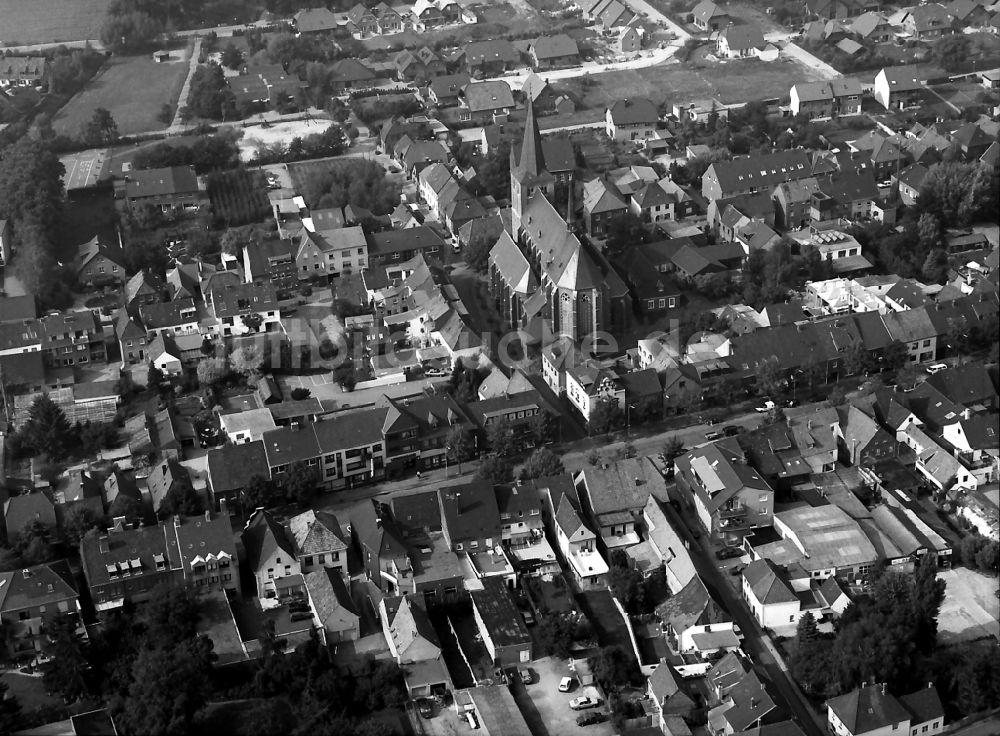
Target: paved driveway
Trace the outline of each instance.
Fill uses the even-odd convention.
[[[558,684],[563,677],[574,675],[569,670],[565,661],[550,656],[531,662],[530,669],[536,677],[536,681],[526,687],[516,681],[512,686],[512,692],[533,731],[539,728],[550,736],[576,736],[582,732],[590,736],[610,736],[614,731],[609,720],[583,729],[576,724],[576,718],[579,713],[570,709],[569,700],[584,694],[603,699],[597,689],[591,686],[582,688],[578,686],[570,693],[558,692]],[[605,702],[598,709],[605,713],[609,713]]]
[[[1000,639],[1000,600],[996,599],[997,578],[964,568],[956,568],[938,573],[946,583],[946,593],[938,619],[939,641],[945,645],[991,636]]]

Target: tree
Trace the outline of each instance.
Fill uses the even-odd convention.
[[[257,313],[250,313],[242,317],[242,321],[245,327],[251,332],[258,332],[263,322],[263,317]]]
[[[525,480],[560,475],[565,473],[565,469],[558,455],[545,447],[534,450],[522,467],[519,476],[520,480]]]
[[[205,694],[210,691],[208,679],[211,666],[211,641],[202,637],[165,648],[141,649],[132,668],[132,683],[127,695],[121,703],[118,721],[126,734],[160,734],[164,736],[182,736],[192,732],[193,719],[205,702]]]
[[[217,358],[205,357],[199,361],[196,371],[199,385],[203,387],[210,387],[222,381],[228,376],[229,368],[227,361],[223,358]]]
[[[50,642],[46,648],[46,653],[50,658],[44,669],[43,675],[46,688],[57,692],[68,701],[74,701],[86,694],[87,690],[85,676],[88,664],[82,636],[78,633],[79,617],[75,614],[59,614],[47,624],[47,631]]]
[[[947,254],[941,247],[936,247],[929,250],[921,270],[921,274],[924,280],[929,283],[939,284],[944,282],[950,269]]]
[[[996,574],[1000,563],[1000,546],[997,542],[990,540],[985,540],[975,555],[975,566],[981,571],[992,574]]]
[[[200,349],[202,356],[207,357],[213,356],[215,351],[215,346],[211,339],[206,336],[203,340]]]
[[[554,656],[559,659],[565,659],[570,655],[574,638],[575,623],[571,617],[564,613],[550,613],[541,617],[535,632],[539,648],[548,656]]]
[[[644,601],[643,575],[628,564],[628,558],[621,551],[613,553],[608,575],[608,585],[612,593],[621,603],[627,612],[633,615],[641,614]]]
[[[70,451],[75,442],[72,429],[63,410],[50,399],[47,394],[42,394],[35,399],[29,411],[29,418],[21,432],[24,442],[37,453],[45,453],[52,457],[65,457]]]
[[[51,543],[52,530],[45,524],[39,520],[35,519],[27,523],[24,528],[18,535],[14,547],[23,560],[30,565],[39,564],[50,561],[56,558],[56,552]]]
[[[245,512],[259,508],[270,508],[276,505],[280,500],[277,489],[272,481],[266,477],[259,475],[254,475],[250,479],[242,494],[242,501]]]
[[[8,693],[9,687],[5,681],[0,680],[0,733],[6,734],[13,733],[20,729],[21,725],[21,707],[19,702],[14,695]]]
[[[844,405],[847,399],[845,390],[840,385],[834,385],[829,391],[827,397],[827,404],[832,407],[836,407]]]
[[[594,677],[608,693],[614,692],[632,682],[637,672],[636,664],[632,656],[620,646],[607,646],[601,648],[596,654],[588,658],[588,663]]]
[[[472,454],[474,450],[473,444],[466,431],[460,426],[455,426],[450,429],[446,438],[446,450],[448,462],[458,465],[459,474],[461,472],[461,463],[467,460]]]
[[[684,453],[685,449],[682,441],[676,436],[672,436],[666,440],[661,450],[662,457],[665,463],[670,464],[679,456]]]
[[[971,42],[969,38],[960,33],[944,36],[935,42],[932,51],[932,58],[945,70],[951,72],[960,70],[967,62],[970,54]]]
[[[163,30],[163,25],[149,13],[136,10],[127,11],[125,5],[116,6],[118,12],[109,12],[100,32],[100,38],[105,47],[116,53],[126,53],[138,51],[147,48]]]
[[[82,135],[83,141],[89,145],[96,146],[109,146],[114,144],[119,138],[118,126],[110,112],[104,108],[97,108],[90,119],[83,128]]]
[[[489,455],[482,459],[479,467],[475,476],[476,480],[487,482],[493,484],[507,483],[513,481],[513,468],[511,464],[503,458],[493,455]]]
[[[900,341],[896,340],[887,345],[884,351],[881,362],[883,371],[894,371],[908,364],[909,360],[909,352],[907,346]]]
[[[605,434],[615,429],[624,422],[624,414],[616,401],[612,399],[598,399],[591,410],[588,425],[591,434]]]
[[[163,373],[155,364],[151,362],[147,372],[147,389],[155,393],[159,393],[161,385],[164,379]]]
[[[310,397],[311,393],[309,389],[302,387],[298,387],[293,389],[291,393],[291,399],[297,401],[306,399]]]
[[[946,582],[937,578],[937,556],[932,553],[926,553],[921,557],[914,575],[912,593],[912,604],[915,614],[915,640],[920,650],[926,654],[932,651],[936,646],[938,626],[937,617],[945,596]]]
[[[226,82],[225,76],[221,66],[214,62],[210,62],[206,65],[199,66],[191,78],[186,113],[191,116],[213,120],[225,120],[233,115],[235,108],[234,97]]]
[[[532,417],[529,424],[531,433],[537,446],[550,442],[554,439],[553,435],[558,420],[549,410],[541,410],[539,413]]]
[[[204,500],[201,494],[197,492],[190,482],[179,481],[172,483],[160,503],[156,513],[161,520],[174,515],[187,516],[194,516],[200,514],[204,511]]]
[[[229,357],[229,362],[232,370],[243,376],[249,384],[260,377],[264,361],[263,352],[257,347],[252,345],[237,348],[233,350]]]
[[[89,507],[81,505],[74,505],[65,513],[63,521],[63,531],[67,542],[74,547],[78,546],[81,540],[90,530],[101,526],[103,519]]]
[[[223,49],[220,59],[223,66],[236,71],[242,67],[243,59],[243,54],[231,40]]]
[[[124,493],[119,493],[112,502],[108,511],[108,516],[113,519],[119,517],[124,517],[129,524],[133,524],[139,521],[142,514],[141,507],[138,501],[134,498]]]
[[[320,478],[318,467],[301,461],[297,461],[290,464],[286,472],[282,475],[280,483],[288,501],[296,501],[302,504],[307,504],[317,495]]]
[[[486,430],[487,443],[492,451],[500,457],[506,457],[517,452],[516,431],[515,427],[511,421],[504,416],[488,424]]]

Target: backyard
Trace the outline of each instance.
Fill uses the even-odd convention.
[[[73,136],[78,134],[97,108],[104,108],[110,111],[122,135],[162,129],[168,126],[157,118],[164,104],[175,105],[189,67],[187,61],[155,63],[150,55],[128,57],[112,57],[106,65],[82,91],[71,99],[56,116],[52,124],[56,132]]]

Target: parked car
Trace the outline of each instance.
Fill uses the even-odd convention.
[[[563,677],[560,682],[558,688],[559,692],[570,692],[573,688],[575,684],[574,678],[570,677]]]
[[[744,569],[744,565],[740,564],[735,566],[729,570],[729,574],[736,576],[742,573]]]
[[[433,717],[433,701],[427,698],[421,698],[417,700],[417,706],[420,716],[426,719],[429,719]]]
[[[716,557],[721,560],[739,557],[744,553],[739,547],[724,547],[716,552]]]
[[[933,375],[948,368],[948,365],[943,363],[938,363],[927,367],[926,372],[931,375]]]
[[[579,696],[569,701],[570,708],[574,710],[583,710],[596,707],[600,704],[600,700],[590,696]]]
[[[479,724],[477,718],[474,712],[467,711],[464,713],[464,717],[471,729],[479,729]]]
[[[534,677],[532,673],[529,669],[519,669],[519,676],[521,681],[524,685],[528,685],[534,683]]]
[[[730,437],[738,435],[741,431],[741,427],[734,425],[725,425],[722,430],[725,436]]]
[[[606,720],[606,715],[598,711],[593,711],[582,714],[577,717],[576,722],[578,726],[586,726],[601,723]]]
[[[522,611],[523,618],[527,626],[533,626],[536,622],[535,618],[531,611]]]
[[[723,436],[720,432],[716,431],[710,431],[705,433],[705,438],[710,441],[719,439]]]
[[[755,408],[755,411],[762,413],[765,413],[774,409],[776,404],[770,400],[766,400],[763,405]]]

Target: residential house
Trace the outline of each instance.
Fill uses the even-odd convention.
[[[904,33],[917,40],[933,39],[945,35],[953,33],[952,18],[947,9],[939,3],[928,3],[923,5],[911,6],[900,11],[894,17],[901,15],[900,24]]]
[[[862,92],[860,84],[857,80],[839,79],[828,82],[814,82],[794,84],[790,91],[790,104],[793,115],[805,114],[810,118],[856,115],[860,113]]]
[[[645,537],[657,558],[664,566],[668,589],[673,593],[679,592],[697,575],[687,543],[668,519],[661,504],[654,496],[650,494],[643,511],[643,523]]]
[[[884,683],[872,683],[827,701],[828,731],[836,736],[879,736],[884,733],[916,734],[933,736],[944,731],[944,709],[936,689],[931,682],[928,687],[898,698],[889,693]]]
[[[86,636],[74,577],[65,559],[16,570],[0,573],[0,619],[5,631],[6,654],[11,658],[36,657],[49,649],[49,638],[46,627],[54,623],[59,616],[67,616],[76,623],[77,634]]]
[[[206,296],[206,303],[215,319],[216,323],[212,330],[225,337],[257,333],[276,332],[281,331],[281,322],[276,289],[272,283],[217,284],[213,281]]]
[[[850,22],[851,31],[863,41],[870,43],[885,43],[891,41],[895,35],[892,27],[882,13],[874,11],[868,11],[854,18]]]
[[[625,407],[625,385],[613,371],[588,363],[573,366],[565,371],[566,394],[572,406],[578,411],[585,422],[589,424],[593,414],[605,402],[613,404],[624,413]]]
[[[781,714],[767,690],[766,686],[759,678],[755,671],[751,670],[734,685],[726,691],[725,695],[716,706],[708,712],[708,731],[715,736],[722,736],[736,733],[760,726],[767,721],[776,721],[781,719]]]
[[[290,518],[287,523],[287,530],[293,544],[302,574],[307,574],[324,568],[336,571],[346,577],[348,573],[347,563],[348,549],[342,528],[336,516],[332,512],[307,510]]]
[[[495,666],[500,667],[509,667],[530,662],[532,658],[532,640],[524,621],[507,587],[502,580],[495,578],[483,579],[483,589],[471,591],[473,614],[483,643]]]
[[[300,279],[313,279],[319,276],[330,279],[354,272],[364,270],[368,264],[366,235],[361,225],[334,229],[327,229],[315,231],[303,230],[295,256],[295,263]]]
[[[628,546],[640,542],[637,527],[642,527],[643,512],[650,496],[666,500],[666,485],[662,475],[648,457],[623,459],[614,463],[584,468],[575,476],[574,481],[585,511],[593,522],[602,542],[609,549]]]
[[[158,584],[190,584],[198,591],[233,591],[238,595],[241,591],[234,540],[228,516],[206,513],[202,516],[170,517],[157,526],[129,527],[123,517],[116,518],[105,534],[84,537],[79,546],[83,571],[98,614],[122,607],[126,601],[137,603],[148,599]]]
[[[376,83],[376,74],[370,67],[361,61],[353,58],[346,58],[336,61],[331,67],[331,83],[333,90],[338,92],[343,90],[366,89]]]
[[[668,716],[679,716],[685,718],[691,718],[696,708],[695,703],[688,694],[680,676],[671,664],[665,662],[659,664],[647,680],[647,693],[650,699],[655,703],[654,722],[658,719],[657,724],[666,735],[666,724]]]
[[[812,175],[808,153],[800,148],[791,150],[736,158],[712,163],[702,177],[702,195],[709,201],[762,192],[769,193],[780,183],[808,178]]]
[[[305,574],[305,585],[315,617],[320,623],[327,643],[338,642],[355,641],[360,638],[360,617],[357,612],[347,584],[339,571],[334,568],[321,568]]]
[[[811,222],[811,207],[814,195],[821,188],[819,183],[813,176],[803,179],[782,183],[775,188],[771,196],[775,206],[775,224],[778,228],[787,229],[798,229],[808,226]]]
[[[110,246],[100,241],[99,236],[95,237],[79,247],[77,258],[74,265],[77,279],[84,287],[106,286],[112,284],[120,285],[126,282],[125,260],[123,251],[118,246]]]
[[[115,183],[115,199],[124,199],[129,207],[146,206],[160,209],[163,213],[178,212],[196,212],[209,201],[204,183],[198,179],[192,166],[172,167],[140,170],[136,169],[129,172],[124,179]]]
[[[326,7],[317,7],[315,8],[305,8],[298,11],[293,17],[293,24],[298,33],[308,34],[315,33],[323,33],[335,31],[339,26],[337,16]]]
[[[605,114],[605,131],[609,138],[618,141],[643,141],[654,136],[659,118],[659,114],[656,105],[646,97],[619,99],[608,107]]]
[[[696,27],[705,32],[721,31],[731,25],[731,18],[727,12],[711,0],[701,0],[694,8],[691,13],[693,22]]]
[[[730,24],[719,33],[717,40],[717,52],[720,57],[729,59],[740,58],[747,58],[755,56],[765,47],[765,43],[762,31],[758,25],[754,24],[734,25]]]
[[[505,80],[494,81],[472,82],[466,85],[459,94],[459,102],[461,109],[460,118],[464,120],[486,123],[493,121],[495,117],[508,114],[514,107],[514,102],[510,86]]]
[[[40,319],[38,323],[41,340],[41,351],[50,367],[57,367],[106,362],[108,337],[96,314],[91,310],[70,312],[51,313]]]
[[[599,589],[606,586],[609,567],[597,547],[597,535],[584,522],[579,498],[574,486],[571,482],[567,487],[550,489],[549,512],[559,549],[573,575],[576,582],[582,589]]]
[[[520,65],[521,61],[520,54],[510,41],[503,39],[471,42],[464,46],[464,59],[469,75],[483,77],[496,75]]]
[[[470,81],[470,76],[466,72],[447,75],[438,76],[430,80],[427,89],[427,96],[430,101],[440,107],[458,105],[460,92]]]
[[[757,559],[746,566],[742,572],[742,596],[755,619],[762,628],[786,627],[796,623],[801,614],[801,603],[785,570],[768,559]]]
[[[542,36],[532,41],[528,47],[528,54],[535,70],[543,70],[578,65],[580,60],[580,53],[576,40],[565,34],[556,34],[552,36]]]
[[[241,534],[242,542],[247,554],[247,563],[254,576],[257,588],[256,593],[262,599],[273,599],[279,597],[278,581],[282,578],[302,575],[301,565],[296,556],[294,543],[285,528],[265,509],[257,509],[252,513]]]
[[[43,56],[5,56],[0,58],[0,89],[14,87],[37,87],[42,86],[46,83],[50,67],[48,59]]]
[[[729,443],[711,443],[695,449],[677,458],[675,462],[675,476],[678,488],[686,494],[685,502],[693,506],[702,525],[713,535],[718,534],[728,542],[737,543],[754,528],[772,526],[774,491],[758,472],[746,464],[742,454],[730,448]]]
[[[402,401],[389,399],[389,407],[382,429],[385,446],[386,465],[398,468],[428,469],[445,466],[447,457],[447,437],[456,426],[468,432],[472,432],[472,423],[462,407],[449,395],[435,395],[413,400]]]
[[[631,54],[639,52],[642,47],[642,40],[643,34],[641,28],[634,25],[626,25],[620,32],[618,36],[618,48],[622,54]]]
[[[380,29],[378,19],[372,11],[360,3],[356,3],[347,13],[347,25],[353,36],[361,39],[380,34]]]
[[[875,78],[873,97],[887,110],[894,110],[908,108],[919,104],[923,98],[924,84],[916,67],[901,66],[903,67],[887,67],[880,70]]]
[[[255,477],[269,480],[270,474],[263,442],[259,440],[238,444],[228,443],[207,453],[208,485],[213,508],[221,511],[225,508],[228,513],[235,513],[237,502],[241,501],[243,493]]]
[[[350,518],[352,534],[360,550],[363,565],[367,579],[386,595],[394,596],[406,593],[412,587],[413,567],[409,553],[402,540],[402,533],[384,508],[376,508],[372,502],[364,501],[352,510]]]
[[[379,2],[372,10],[377,19],[379,33],[382,35],[390,35],[402,32],[407,29],[407,20],[398,12],[392,7],[385,2]]]
[[[492,486],[486,483],[475,483],[439,489],[438,496],[441,513],[443,535],[453,551],[470,553],[494,549],[499,546],[502,537],[501,522],[496,496]]]
[[[394,658],[402,665],[411,665],[441,658],[441,647],[438,638],[425,610],[420,604],[416,596],[406,595],[399,597],[384,597],[379,605],[379,611],[385,637]]]
[[[611,222],[618,218],[625,216],[629,210],[628,204],[622,199],[613,185],[606,182],[600,178],[584,183],[584,200],[583,204],[585,223],[588,233],[597,237],[604,237]]]
[[[979,28],[989,25],[991,15],[983,3],[972,0],[953,0],[945,8],[955,25],[961,28],[975,27]]]
[[[634,302],[645,314],[651,316],[664,314],[678,307],[682,294],[672,277],[660,271],[645,253],[640,248],[629,248],[616,260],[615,264],[623,275],[632,291]]]
[[[853,404],[840,409],[841,415],[838,435],[841,443],[840,457],[845,463],[858,466],[873,465],[897,457],[899,453],[899,442],[872,417]]]

